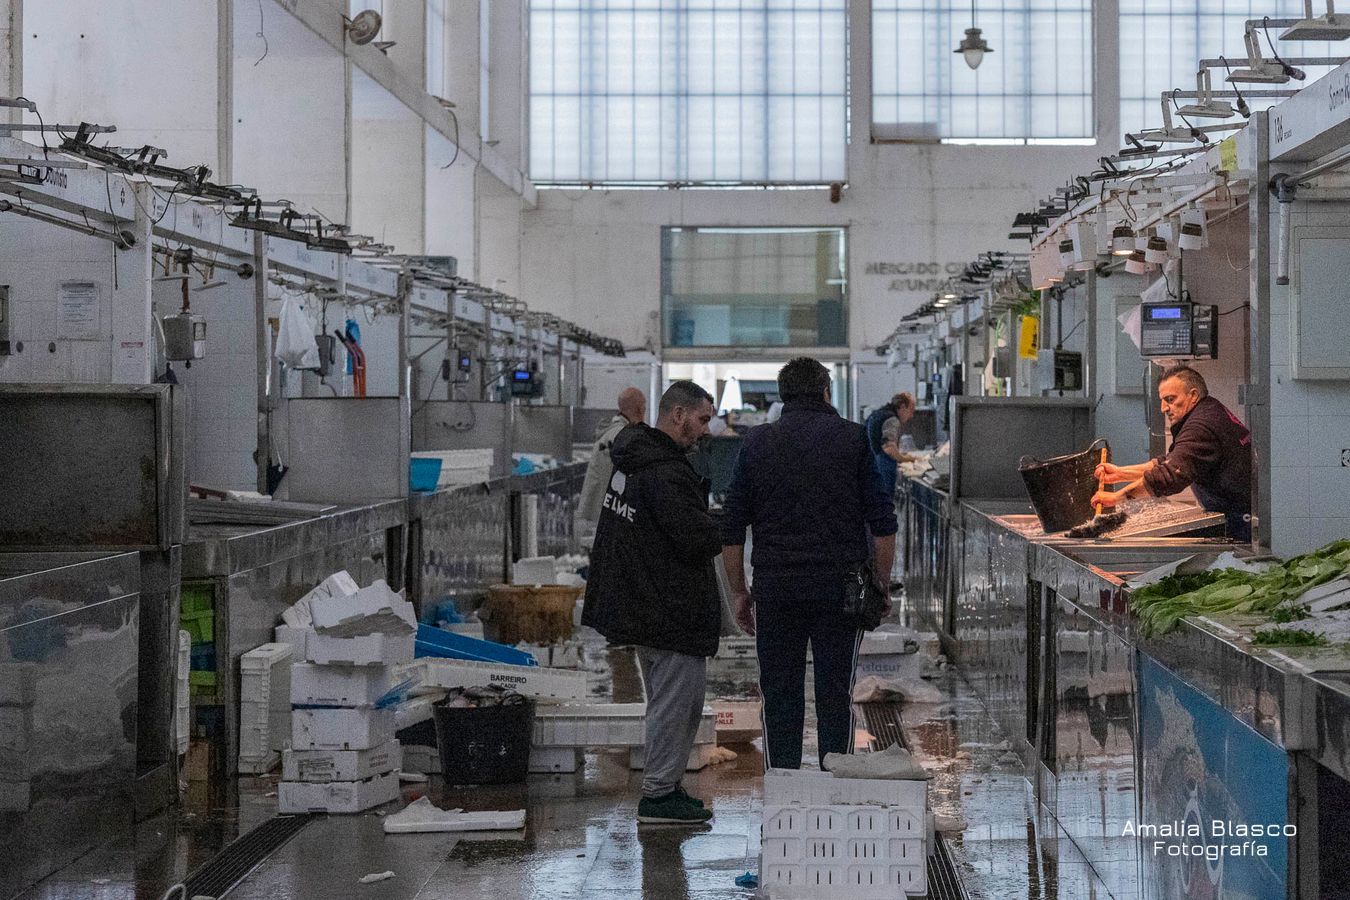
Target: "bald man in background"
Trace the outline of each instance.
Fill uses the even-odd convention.
[[[642,391],[635,387],[628,387],[619,394],[617,401],[618,412],[599,434],[588,467],[578,504],[576,515],[576,535],[582,543],[589,546],[594,537],[601,511],[603,500],[613,473],[613,464],[609,453],[614,440],[622,429],[645,420],[647,401]]]

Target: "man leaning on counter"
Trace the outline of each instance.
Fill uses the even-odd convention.
[[[1250,520],[1253,464],[1250,431],[1221,402],[1210,396],[1203,376],[1188,366],[1180,365],[1167,369],[1158,387],[1162,411],[1171,425],[1172,446],[1164,456],[1138,465],[1120,466],[1108,463],[1097,466],[1096,477],[1107,485],[1126,484],[1120,491],[1100,490],[1094,495],[1092,503],[1110,507],[1128,498],[1173,495],[1190,486],[1204,509],[1225,514],[1229,537],[1243,542],[1251,538]]]

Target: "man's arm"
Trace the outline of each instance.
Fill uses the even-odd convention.
[[[891,577],[893,571],[896,548],[896,534],[872,537],[872,551],[874,570],[877,582],[885,589],[889,588]]]
[[[753,606],[751,602],[745,576],[744,546],[740,544],[723,545],[722,552],[722,559],[733,603],[735,619],[746,635],[754,636],[755,632],[755,623]]]

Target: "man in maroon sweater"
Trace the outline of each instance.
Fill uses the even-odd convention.
[[[1250,520],[1252,485],[1252,448],[1250,431],[1221,403],[1209,395],[1203,377],[1192,368],[1182,365],[1168,368],[1158,386],[1162,411],[1171,424],[1172,446],[1164,457],[1133,466],[1100,465],[1095,475],[1109,485],[1126,484],[1121,491],[1100,490],[1091,502],[1110,507],[1130,497],[1173,495],[1190,486],[1203,508],[1225,514],[1229,535],[1236,540],[1251,540]]]

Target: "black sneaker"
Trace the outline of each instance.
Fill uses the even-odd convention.
[[[657,798],[641,797],[638,808],[638,822],[646,824],[673,824],[696,825],[703,824],[712,818],[712,812],[702,807],[686,796],[681,796],[677,790],[663,797]]]
[[[675,788],[674,793],[679,796],[701,808],[705,808],[704,802],[700,799],[688,794],[681,784]]]

